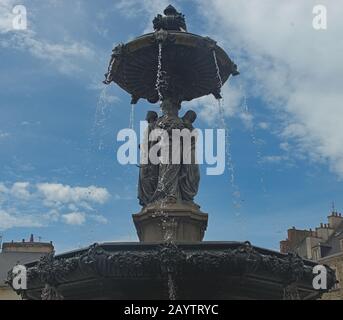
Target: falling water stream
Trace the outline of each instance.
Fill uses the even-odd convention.
[[[158,95],[159,101],[163,101],[163,97],[161,91],[161,87],[163,79],[162,78],[163,74],[162,69],[162,43],[160,42],[158,46],[158,62],[157,75],[155,88],[156,88]]]
[[[169,300],[173,301],[176,300],[176,289],[172,274],[170,273],[168,273],[168,290]]]
[[[235,179],[235,170],[232,159],[231,150],[231,143],[230,130],[225,120],[224,102],[224,98],[217,99],[219,115],[222,128],[225,129],[225,146],[226,160],[227,166],[230,176],[230,180],[232,191],[233,204],[237,211],[241,208],[241,196],[239,188],[236,184]],[[219,92],[221,93],[223,85],[222,77],[221,76],[216,54],[215,49],[213,52],[213,57],[216,69],[216,73],[217,75]],[[240,215],[238,211],[236,215]]]
[[[218,82],[219,80],[218,86],[220,93],[222,88],[223,87],[223,83],[222,78],[220,74],[220,69],[219,67],[217,58],[215,50],[213,50],[213,56],[215,64],[217,76]]]
[[[163,231],[163,238],[164,242],[171,242],[173,239],[173,235],[170,226],[172,226],[174,221],[170,221],[169,216],[167,211],[165,211],[167,199],[163,198],[159,205],[159,210],[156,214],[161,218],[161,227]],[[158,59],[157,72],[155,88],[158,94],[159,103],[163,100],[163,96],[161,90],[162,86],[164,83],[163,77],[162,58],[162,43],[160,42],[158,46]],[[162,182],[158,185],[157,192],[163,193],[165,189],[165,185],[163,181],[165,177],[161,177],[160,182]],[[168,279],[168,288],[172,279],[169,281]]]
[[[105,126],[107,102],[107,93],[108,87],[104,86],[101,90],[98,97],[95,110],[94,119],[90,134],[88,140],[88,145],[87,152],[89,156],[85,159],[89,164],[86,166],[85,177],[91,177],[89,169],[91,167],[93,172],[94,167],[90,165],[91,154],[94,152],[94,147],[98,151],[102,150],[104,146],[103,137],[103,130]],[[94,176],[92,174],[92,178],[96,178],[98,172],[100,172],[99,163],[95,169],[96,172]]]
[[[258,166],[261,166],[263,158],[260,144],[257,139],[254,125],[252,124],[250,132],[251,140],[254,146],[256,151],[257,161]],[[248,106],[246,94],[243,94],[243,106],[242,104],[243,111],[250,119],[252,116]],[[260,177],[260,181],[262,188],[264,194],[267,194],[267,191],[264,180],[264,174],[263,169]],[[243,92],[242,86],[241,82],[239,86],[240,87],[240,91]]]
[[[129,124],[129,128],[133,130],[134,128],[134,116],[135,108],[135,104],[131,104],[130,119]]]
[[[96,134],[100,132],[100,135],[97,147],[100,152],[103,148],[104,144],[103,130],[105,129],[106,116],[106,112],[108,107],[108,103],[107,94],[108,87],[105,86],[101,91],[96,105],[95,117],[91,135],[93,140],[94,139]]]
[[[152,216],[155,217],[159,217],[161,222],[161,226],[163,234],[163,241],[166,243],[172,243],[173,241],[173,229],[174,219],[169,217],[168,211],[166,210],[167,206],[167,200],[164,196],[161,201],[159,201],[158,207],[158,211]],[[161,192],[163,194],[165,190],[164,177],[162,176],[160,180],[162,182],[158,185],[157,190],[157,192]]]
[[[167,210],[165,210],[167,206],[167,200],[164,196],[159,203],[159,207],[157,212],[153,215],[154,217],[159,216],[161,223],[161,227],[163,234],[163,241],[166,243],[172,243],[174,239],[173,238],[173,231],[174,219],[170,219],[169,215]],[[162,86],[166,84],[163,78],[164,73],[162,67],[162,43],[160,42],[158,46],[158,61],[156,81],[155,87],[158,94],[159,103],[163,101],[163,96],[161,90]],[[176,285],[174,281],[172,273],[168,273],[167,285],[168,289],[168,295],[170,300],[176,300]],[[163,195],[165,188],[164,178],[163,175],[160,179],[160,183],[157,187],[157,192],[161,192]]]
[[[109,66],[108,71],[106,78],[106,82],[109,83],[110,83],[111,79],[111,76],[112,70],[115,60],[113,57],[112,60]]]

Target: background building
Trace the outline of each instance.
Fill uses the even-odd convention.
[[[6,242],[2,244],[2,249],[0,253],[0,300],[17,300],[21,298],[4,282],[7,280],[8,271],[12,269],[15,265],[28,263],[39,259],[43,256],[54,251],[54,247],[52,243],[35,242],[33,235],[31,235],[29,241],[22,240],[22,242]]]
[[[320,225],[313,230],[299,230],[294,227],[288,230],[288,235],[287,239],[280,242],[280,250],[282,253],[295,252],[301,256],[301,257],[316,261],[329,266],[336,271],[336,276],[339,282],[333,290],[329,293],[324,295],[322,299],[343,299],[343,216],[334,209],[328,217],[328,223],[320,223]]]

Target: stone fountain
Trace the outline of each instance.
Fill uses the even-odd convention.
[[[17,292],[27,299],[171,299],[317,299],[323,292],[314,289],[312,285],[314,262],[305,260],[294,254],[285,255],[277,252],[252,246],[249,242],[202,242],[207,227],[208,217],[194,201],[199,186],[200,176],[198,164],[194,160],[189,163],[154,162],[140,163],[138,189],[138,198],[143,210],[132,216],[140,243],[111,243],[95,244],[87,248],[55,256],[52,254],[26,266],[28,271],[28,290]],[[217,99],[221,99],[221,88],[230,76],[238,75],[237,67],[214,40],[187,32],[185,17],[172,6],[168,6],[162,15],[158,15],[153,22],[155,32],[141,36],[126,44],[121,44],[114,48],[104,83],[109,84],[114,82],[131,95],[133,104],[144,98],[151,103],[160,103],[162,114],[151,111],[147,113],[147,134],[162,129],[169,133],[174,129],[186,129],[193,133],[196,113],[190,109],[180,118],[179,113],[182,102],[211,94]],[[335,284],[335,277],[332,269],[328,268],[328,290]],[[189,151],[192,160],[195,143],[193,139],[189,150],[182,149],[180,156]],[[148,141],[141,153],[148,152],[155,144]],[[11,284],[12,274],[8,276]]]
[[[193,130],[193,123],[196,118],[195,112],[190,110],[182,118],[178,117],[182,101],[189,101],[212,93],[216,99],[221,99],[221,87],[231,75],[238,75],[237,67],[223,50],[210,38],[188,33],[184,16],[169,5],[164,12],[164,16],[158,15],[153,22],[155,32],[144,35],[125,45],[121,44],[114,49],[105,82],[109,84],[113,81],[126,91],[132,96],[132,104],[136,104],[139,99],[146,99],[152,103],[161,102],[162,117],[158,117],[156,113],[149,111],[147,117],[149,124],[149,132],[155,129],[165,129],[171,137],[173,129],[184,129]],[[194,163],[186,164],[168,164],[173,162],[154,164],[148,163],[140,166],[139,191],[139,200],[144,209],[139,213],[132,216],[141,242],[162,242],[167,240],[181,242],[198,242],[202,240],[207,226],[208,215],[200,211],[200,207],[193,201],[198,189],[200,177],[198,165]]]

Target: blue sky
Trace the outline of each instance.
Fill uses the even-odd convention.
[[[137,241],[131,215],[140,210],[136,196],[137,166],[120,166],[116,158],[118,130],[129,126],[130,96],[114,85],[104,88],[102,82],[113,46],[152,30],[151,19],[166,7],[168,1],[111,1],[21,0],[28,10],[28,30],[12,31],[12,10],[17,1],[0,0],[0,231],[5,241],[25,239],[32,233],[44,241],[52,240],[59,252],[103,241]],[[223,89],[226,120],[231,132],[231,154],[235,171],[235,189],[231,185],[229,171],[220,176],[205,176],[203,167],[200,190],[196,200],[210,217],[205,240],[250,240],[253,244],[278,250],[278,242],[286,236],[286,230],[293,225],[302,228],[314,227],[324,221],[334,199],[338,210],[342,208],[343,147],[342,110],[341,105],[343,72],[340,58],[343,47],[337,42],[342,25],[342,10],[339,1],[321,1],[328,7],[328,30],[315,31],[312,27],[314,1],[286,4],[281,1],[172,1],[185,15],[189,31],[214,38],[229,54],[238,65],[241,75],[230,80]],[[217,104],[213,97],[205,97],[183,105],[182,113],[192,107],[200,115],[195,125],[200,128],[218,127]],[[149,109],[157,111],[157,107],[140,100],[135,111],[135,127]]]

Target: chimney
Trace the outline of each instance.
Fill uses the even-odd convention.
[[[316,233],[318,238],[320,238],[325,242],[327,241],[329,237],[333,234],[335,229],[334,230],[333,224],[334,226],[332,219],[336,219],[338,218],[333,215],[327,218],[329,218],[329,224],[320,223],[320,226],[316,228]]]
[[[331,228],[336,229],[341,223],[343,221],[343,217],[342,217],[340,212],[339,214],[336,212],[332,212],[330,216],[328,216],[328,221]]]
[[[296,248],[306,237],[311,236],[311,232],[308,230],[299,230],[294,227],[290,228],[292,229],[288,229],[288,232],[287,243],[289,250],[292,250]],[[285,246],[286,246],[286,244],[282,244]]]
[[[32,233],[30,236],[30,242],[34,242],[34,237]]]

